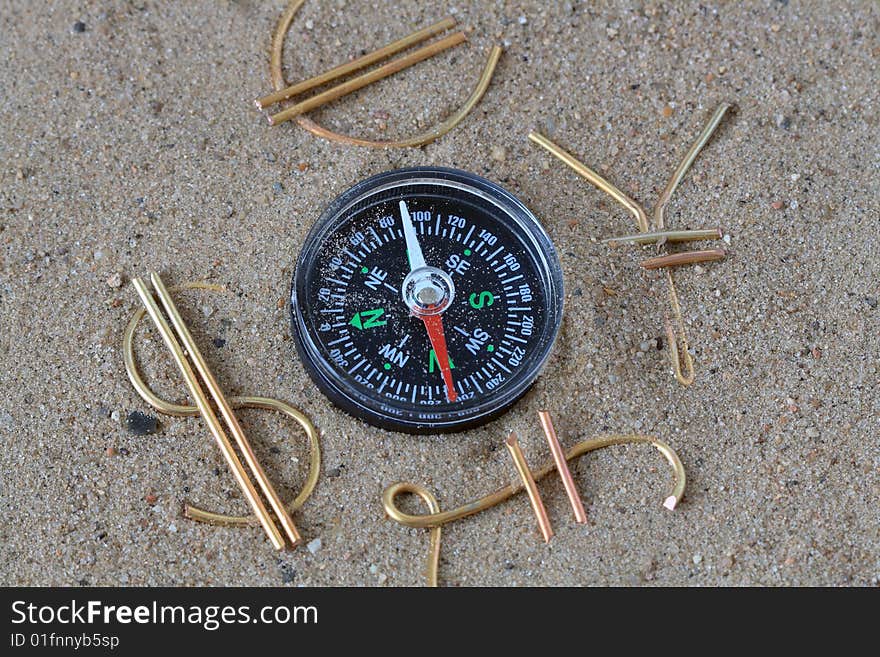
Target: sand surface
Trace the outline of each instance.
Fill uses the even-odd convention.
[[[659,453],[647,446],[614,447],[583,457],[572,467],[591,522],[577,526],[557,478],[540,484],[557,536],[545,546],[524,496],[444,528],[440,579],[444,585],[876,585],[880,576],[880,452],[877,445],[880,270],[878,96],[880,10],[875,2],[369,2],[357,0],[306,3],[288,39],[284,63],[292,80],[315,74],[451,13],[472,30],[468,44],[316,112],[313,117],[343,131],[383,138],[409,135],[443,118],[467,96],[491,44],[507,46],[495,79],[477,110],[455,131],[424,149],[380,151],[334,145],[291,125],[270,129],[250,102],[269,88],[268,47],[283,1],[88,2],[5,0],[0,9],[0,460],[0,583],[15,585],[421,585],[428,535],[385,519],[379,495],[388,484],[404,479],[429,486],[446,509],[487,493],[516,476],[501,440],[515,429],[533,467],[549,459],[535,411],[549,407],[565,446],[603,432],[654,433],[678,450],[689,476],[685,501],[672,513],[661,507],[671,476]],[[368,175],[403,166],[432,165],[461,167],[502,183],[536,211],[559,249],[567,284],[566,315],[558,344],[538,384],[511,412],[484,428],[457,435],[414,437],[375,430],[332,408],[306,377],[289,336],[287,298],[292,268],[305,234],[329,200]],[[182,518],[183,501],[243,513],[245,504],[201,420],[160,416],[156,434],[135,437],[124,424],[131,411],[150,412],[126,379],[121,352],[122,331],[138,304],[129,280],[156,269],[170,285],[200,278],[228,287],[226,293],[188,292],[177,298],[219,379],[231,394],[261,394],[302,407],[321,430],[324,465],[316,492],[295,518],[311,547],[276,554],[259,529],[212,528]],[[687,390],[675,383],[664,352],[651,341],[661,336],[666,291],[660,274],[641,271],[639,249],[608,250],[598,240],[634,230],[631,216],[525,139],[529,129],[539,128],[649,207],[711,111],[724,100],[737,105],[681,187],[668,214],[671,227],[726,227],[731,257],[676,276],[698,375]],[[307,448],[296,426],[270,412],[245,411],[241,418],[284,496],[295,495],[304,480]],[[185,390],[154,332],[138,332],[139,361],[158,392],[179,401]]]

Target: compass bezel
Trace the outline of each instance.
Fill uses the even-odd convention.
[[[487,423],[505,413],[533,386],[550,356],[561,326],[564,302],[564,285],[558,255],[549,236],[537,218],[519,199],[499,185],[469,172],[441,167],[414,167],[380,173],[357,183],[330,203],[308,233],[297,261],[291,287],[290,309],[293,338],[298,354],[306,370],[319,389],[332,403],[346,412],[375,426],[388,430],[423,434],[461,431]],[[368,395],[338,374],[321,351],[320,345],[310,331],[305,304],[309,275],[324,241],[344,225],[352,208],[371,197],[397,187],[420,185],[448,186],[464,193],[475,194],[495,207],[511,230],[519,230],[529,243],[543,288],[545,320],[540,338],[531,348],[528,366],[509,384],[481,398],[462,403],[467,415],[462,417],[452,413],[434,413],[448,418],[419,419],[407,410],[395,409],[393,404]]]

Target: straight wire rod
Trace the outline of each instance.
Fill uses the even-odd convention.
[[[552,456],[573,510],[577,523],[587,524],[587,517],[579,494],[566,461],[565,453],[559,441],[549,413],[545,411],[538,411],[541,424],[549,445]]]
[[[150,277],[157,294],[179,337],[214,400],[261,490],[268,500],[292,546],[296,546],[301,542],[301,538],[285,505],[269,481],[242,429],[229,403],[203,357],[161,279],[156,273],[151,273]]]
[[[549,542],[553,535],[553,531],[545,508],[539,493],[534,479],[520,447],[515,433],[511,433],[504,442],[512,458],[523,485],[527,493],[545,542]]]
[[[423,47],[403,57],[391,61],[382,66],[296,104],[287,109],[268,117],[269,125],[277,125],[351,93],[431,57],[466,41],[466,35],[462,32],[458,32],[445,38]]]
[[[724,258],[726,254],[725,250],[721,249],[708,249],[710,250],[690,251],[660,256],[647,259],[640,263],[641,267],[649,270],[669,267],[673,267],[695,263],[720,260]]]
[[[278,550],[284,549],[284,538],[274,523],[268,511],[253,485],[232,446],[219,420],[214,412],[169,324],[161,312],[146,284],[141,278],[135,278],[132,282],[148,314],[154,323],[182,374],[186,384],[204,420],[215,439],[226,461],[245,497],[267,534],[274,547]]]
[[[435,23],[363,56],[333,68],[321,74],[255,100],[255,104],[258,109],[263,109],[267,107],[364,68],[391,56],[416,44],[424,41],[455,26],[456,22],[452,17],[447,17]]]
[[[719,227],[712,229],[686,230],[668,230],[634,234],[605,239],[602,243],[612,247],[628,244],[634,244],[645,245],[663,242],[670,243],[676,243],[709,240],[718,240],[723,238],[723,229]]]
[[[533,131],[528,134],[529,139],[548,151],[600,190],[610,195],[630,212],[636,220],[638,228],[641,232],[647,232],[649,227],[647,215],[641,206],[610,182],[569,153],[540,133]]]
[[[697,139],[692,145],[669,180],[666,187],[658,199],[654,209],[654,222],[656,230],[663,230],[665,223],[665,210],[672,196],[699,153],[709,140],[719,125],[726,112],[731,108],[730,104],[723,103],[714,112]]]

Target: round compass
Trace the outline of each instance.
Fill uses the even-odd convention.
[[[528,390],[547,359],[561,323],[563,300],[562,273],[554,247],[536,218],[517,198],[495,184],[467,172],[442,168],[410,168],[384,173],[360,182],[337,198],[325,211],[307,237],[296,266],[291,295],[292,326],[297,348],[306,368],[318,387],[339,407],[372,424],[392,430],[420,433],[460,430],[482,424],[500,415]]]

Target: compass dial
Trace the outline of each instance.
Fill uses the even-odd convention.
[[[492,182],[462,171],[437,168],[418,168],[388,172],[361,182],[334,201],[309,234],[297,264],[291,296],[292,323],[298,351],[315,383],[337,406],[375,425],[395,430],[423,433],[459,430],[484,423],[502,413],[529,389],[547,358],[560,325],[563,300],[561,270],[553,245],[533,214],[513,196]]]

